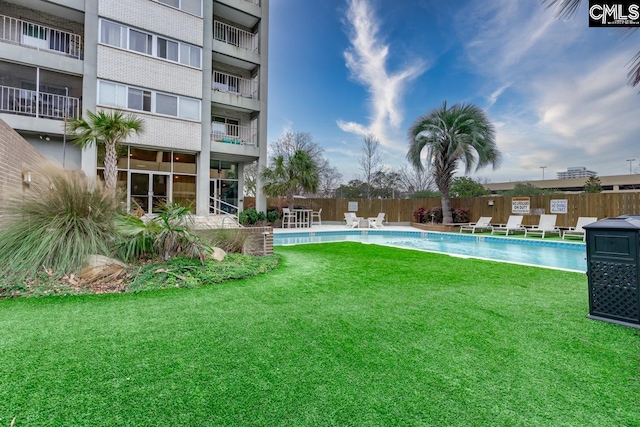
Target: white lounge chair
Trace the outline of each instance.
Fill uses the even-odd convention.
[[[553,214],[542,214],[540,217],[539,224],[531,228],[525,229],[525,238],[529,235],[539,235],[543,238],[549,234],[556,234],[560,237],[560,230],[556,226],[557,215]]]
[[[520,215],[511,215],[508,219],[507,224],[501,224],[496,226],[492,226],[491,234],[498,233],[505,233],[505,236],[508,236],[509,232],[521,231],[525,230],[524,226],[520,225],[524,217]]]
[[[584,242],[586,238],[586,234],[583,228],[586,225],[597,221],[599,219],[596,217],[579,217],[576,226],[564,231],[562,235],[562,239],[565,239],[565,237],[582,237]]]
[[[359,218],[352,212],[345,212],[344,215],[346,222],[346,226],[350,228],[357,228],[359,225]]]
[[[385,213],[379,213],[376,217],[372,217],[368,218],[369,226],[369,227],[376,228],[382,228],[385,216]]]
[[[475,223],[471,223],[460,226],[460,232],[467,231],[471,230],[472,234],[477,230],[490,230],[492,227],[490,223],[493,217],[480,217]]]

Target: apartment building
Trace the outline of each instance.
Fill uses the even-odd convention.
[[[145,132],[126,140],[119,161],[119,185],[126,189],[129,208],[153,213],[159,202],[170,201],[191,204],[198,215],[223,212],[235,213],[243,208],[243,168],[256,160],[264,167],[267,156],[268,0],[0,0],[0,117],[43,155],[67,168],[81,170],[89,176],[101,176],[103,152],[96,147],[81,149],[69,143],[64,131],[64,122],[88,111],[121,109],[143,119]],[[266,210],[266,199],[260,194],[255,205],[260,210]]]

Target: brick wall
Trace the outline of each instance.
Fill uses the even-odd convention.
[[[273,254],[273,227],[246,227],[239,230],[241,230],[249,235],[249,237],[245,245],[244,253],[254,255],[269,255]],[[266,252],[265,249],[265,237],[262,232],[266,232],[270,233],[266,237]]]
[[[2,208],[10,197],[23,191],[27,187],[23,182],[23,170],[31,169],[36,165],[46,160],[40,153],[0,118],[0,226],[2,223]]]

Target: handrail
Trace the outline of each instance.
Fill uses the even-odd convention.
[[[250,80],[214,70],[212,84],[213,90],[218,91],[237,94],[239,96],[255,99],[258,99],[258,88],[257,79]]]
[[[214,214],[220,215],[224,215],[222,222],[222,228],[224,228],[224,223],[227,218],[230,218],[234,220],[238,227],[244,227],[240,224],[238,215],[239,211],[239,208],[220,199],[210,196],[210,201],[213,202],[210,206],[210,210],[212,210]],[[236,214],[221,209],[220,205],[230,208],[236,212]]]
[[[79,117],[80,113],[80,99],[76,98],[42,92],[35,90],[29,90],[5,86],[0,86],[0,111],[39,117],[55,119],[70,119]]]
[[[258,35],[249,32],[219,21],[214,21],[214,39],[249,51],[256,52],[258,51]]]
[[[238,145],[256,145],[256,134],[252,128],[233,124],[213,122],[212,127],[211,139],[214,141]]]
[[[80,35],[65,31],[49,27],[36,23],[4,15],[0,15],[0,40],[6,42],[13,43],[34,48],[40,50],[44,50],[69,56],[79,59],[83,59],[83,41]]]

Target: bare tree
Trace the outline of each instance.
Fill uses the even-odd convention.
[[[323,197],[327,197],[331,195],[332,191],[337,188],[342,177],[336,168],[331,167],[328,160],[324,156],[324,148],[314,141],[313,137],[310,133],[298,131],[286,131],[276,142],[269,144],[270,156],[272,160],[281,156],[285,159],[289,158],[295,153],[299,151],[303,151],[308,154],[317,166],[317,169],[320,180],[318,188],[319,195]]]
[[[379,150],[380,142],[374,135],[370,134],[364,137],[363,144],[361,151],[361,155],[358,162],[363,173],[361,179],[366,185],[366,198],[371,198],[372,192],[372,181],[377,172],[381,171],[382,156]]]
[[[334,167],[325,167],[320,174],[320,185],[318,189],[320,197],[333,197],[335,191],[339,186],[341,182],[342,178],[342,174]]]
[[[245,164],[243,172],[244,180],[244,196],[252,197],[256,197],[256,189],[258,173],[258,163],[257,161],[250,164]]]
[[[404,164],[397,170],[403,191],[404,191],[410,195],[416,192],[436,189],[433,176],[429,168],[418,169],[408,164]]]

